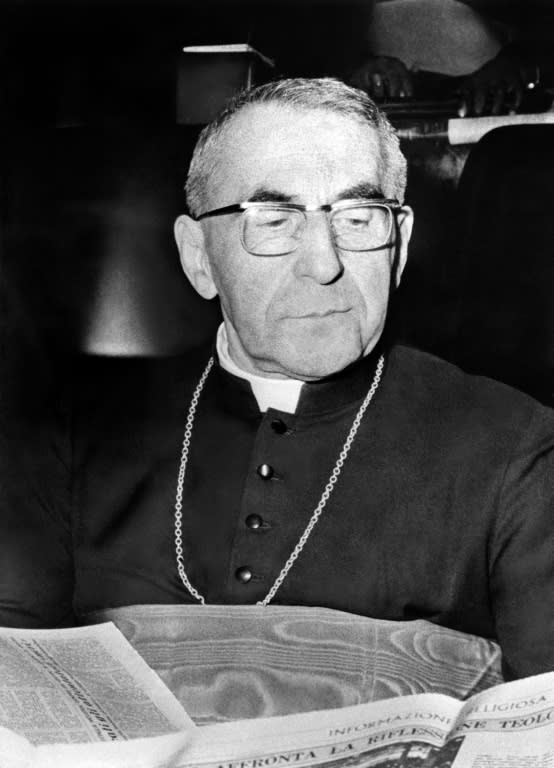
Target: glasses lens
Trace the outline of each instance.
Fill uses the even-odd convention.
[[[244,211],[243,220],[242,241],[246,250],[255,255],[267,256],[287,254],[295,250],[302,235],[305,220],[302,212],[273,206],[271,207],[253,207]]]
[[[355,251],[364,251],[378,249],[388,244],[392,228],[392,213],[387,207],[379,205],[365,205],[344,208],[334,211],[331,221],[336,245],[340,249]]]

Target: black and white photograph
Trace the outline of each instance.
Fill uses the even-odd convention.
[[[469,768],[530,768],[554,761],[554,2],[550,0],[0,0],[0,765],[15,767],[255,768],[375,765]]]

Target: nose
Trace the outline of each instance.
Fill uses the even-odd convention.
[[[308,277],[323,285],[332,283],[340,277],[344,269],[334,243],[327,215],[322,211],[312,213],[307,218],[306,229],[296,254],[295,273],[298,277]]]

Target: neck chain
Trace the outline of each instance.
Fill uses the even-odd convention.
[[[374,377],[366,396],[355,417],[349,432],[319,501],[305,529],[278,576],[264,599],[257,602],[257,605],[268,606],[303,549],[312,531],[319,519],[335,486],[352,445],[364,414],[378,388],[384,365],[384,356],[380,355]],[[184,568],[182,538],[182,503],[183,487],[188,458],[195,415],[200,395],[214,362],[212,355],[195,389],[189,407],[184,435],[178,476],[174,520],[174,540],[178,573],[185,588],[202,605],[206,604],[205,598],[191,583]]]

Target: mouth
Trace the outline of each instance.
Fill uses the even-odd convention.
[[[333,316],[339,314],[344,314],[350,311],[351,308],[347,308],[345,309],[330,309],[305,313],[301,315],[295,315],[291,316],[291,319],[322,319]]]

